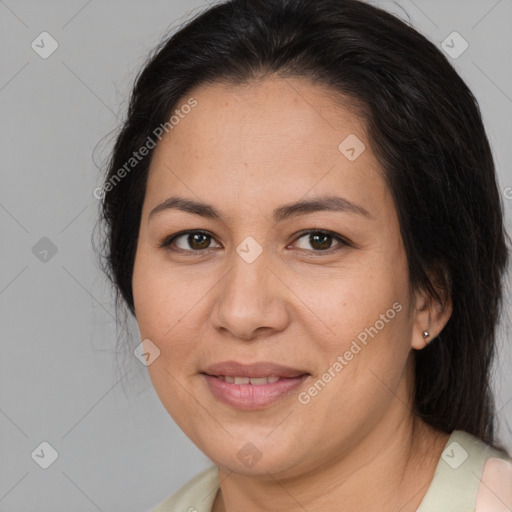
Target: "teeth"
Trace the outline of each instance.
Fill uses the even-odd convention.
[[[274,383],[278,381],[279,377],[275,376],[263,377],[256,378],[244,377],[240,377],[222,376],[221,379],[228,383],[240,385],[243,384],[262,385],[270,383]]]
[[[260,378],[250,378],[250,383],[253,385],[258,385],[267,384],[268,382],[267,378],[266,377],[262,377]]]

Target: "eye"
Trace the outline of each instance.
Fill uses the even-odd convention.
[[[202,231],[184,231],[166,238],[160,245],[160,247],[165,248],[187,252],[197,252],[213,248],[222,247],[216,242],[215,242],[213,236],[206,232]],[[217,245],[214,247],[211,246],[212,240]]]
[[[160,247],[179,252],[197,253],[211,249],[221,248],[222,246],[216,241],[212,235],[207,232],[198,230],[184,231],[170,236],[166,238],[160,243]],[[299,242],[304,239],[303,246],[298,248],[311,252],[322,253],[330,253],[345,247],[352,247],[352,243],[340,235],[331,231],[319,230],[311,230],[303,232],[296,240],[295,243]]]
[[[350,242],[339,235],[333,232],[321,230],[312,230],[303,233],[298,239],[297,238],[295,243],[303,239],[305,240],[304,246],[298,248],[310,251],[312,246],[314,252],[332,252],[340,249],[343,247],[351,246]],[[333,246],[333,242],[338,242]],[[309,244],[309,247],[305,246]]]

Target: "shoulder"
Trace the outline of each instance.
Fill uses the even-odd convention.
[[[481,480],[476,500],[476,512],[483,512],[492,510],[497,512],[501,510],[507,511],[512,509],[512,461],[499,457],[490,457],[486,459],[480,480]]]
[[[150,512],[211,512],[212,507],[219,487],[218,469],[215,465],[210,467],[193,478],[180,489]]]
[[[456,430],[450,436],[436,468],[435,474],[430,486],[417,512],[436,512],[455,511],[459,512],[508,511],[512,505],[512,460],[503,452],[496,450],[475,437],[465,432]]]

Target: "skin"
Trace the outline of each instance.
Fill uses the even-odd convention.
[[[210,84],[190,92],[199,104],[158,143],[151,163],[141,221],[133,277],[134,303],[141,339],[149,339],[160,349],[160,356],[147,368],[156,391],[165,408],[192,441],[219,467],[221,486],[213,511],[332,510],[341,503],[347,510],[374,511],[377,497],[380,511],[415,511],[429,485],[448,435],[432,429],[412,415],[414,378],[413,354],[426,346],[423,330],[437,336],[452,313],[448,302],[442,307],[411,287],[395,206],[366,134],[365,122],[329,91],[304,79],[268,77],[244,85]],[[243,362],[270,361],[307,371],[310,375],[297,391],[264,409],[243,412],[215,399],[200,372],[208,365],[228,360]],[[375,324],[397,302],[402,308],[307,405],[299,402],[297,394],[308,389],[345,353],[361,331]],[[368,216],[352,211],[316,211],[276,221],[272,218],[273,210],[285,204],[329,195],[341,197],[367,211]],[[149,217],[151,211],[172,195],[213,205],[222,214],[222,221],[175,209],[166,209]],[[172,247],[160,248],[162,241],[181,230],[201,229],[212,235],[194,251],[183,235]],[[319,229],[331,231],[351,241],[348,246],[328,237],[326,245],[337,250],[322,253],[322,242],[314,244],[300,231]],[[235,250],[248,235],[254,238],[264,251],[253,263],[247,263]],[[349,134],[355,134],[367,148],[352,162],[337,147]],[[262,458],[249,468],[236,455],[248,441],[256,446]]]

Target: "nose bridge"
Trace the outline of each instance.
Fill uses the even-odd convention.
[[[259,248],[250,240],[246,240],[240,244],[232,255],[231,269],[222,281],[214,316],[214,322],[217,327],[231,332],[235,337],[243,339],[251,339],[257,330],[276,331],[282,330],[288,322],[288,314],[286,306],[286,300],[278,281],[269,269],[271,256],[258,243]]]

